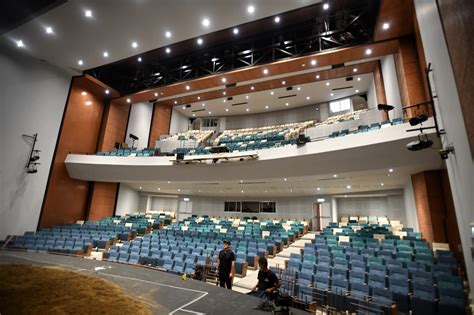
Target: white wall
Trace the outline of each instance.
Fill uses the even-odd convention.
[[[188,118],[181,113],[173,107],[172,111],[170,125],[170,129],[169,134],[173,134],[186,131],[188,130],[189,120]]]
[[[470,150],[460,103],[450,59],[446,44],[437,6],[436,0],[415,0],[415,8],[427,64],[432,62],[433,72],[433,78],[432,83],[438,97],[435,102],[439,122],[446,132],[442,138],[445,146],[452,145],[455,149],[455,154],[451,154],[446,162],[456,212],[456,216],[458,224],[470,286],[471,295],[474,299],[474,267],[471,249],[472,245],[470,223],[474,221],[474,196],[473,192],[474,182],[474,167],[473,156]],[[458,49],[466,49],[464,46]]]
[[[407,227],[412,227],[415,231],[419,232],[419,227],[417,215],[417,211],[416,206],[414,192],[411,177],[410,177],[406,184],[404,188],[404,199],[405,211],[406,221],[405,223]]]
[[[375,85],[375,81],[373,77],[373,75],[371,81],[369,88],[367,92],[367,98],[368,108],[375,108],[377,105],[377,101]]]
[[[176,196],[169,197],[167,196],[153,196],[152,198],[150,211],[168,211],[177,212],[178,208],[178,197]]]
[[[406,220],[404,204],[403,195],[387,195],[389,196],[377,197],[357,197],[337,198],[337,205],[339,217],[346,215],[381,216],[385,216],[390,219],[399,220],[405,224]]]
[[[131,133],[137,136],[140,140],[135,141],[135,145],[138,149],[142,149],[148,147],[148,142],[150,129],[153,110],[153,103],[143,102],[141,103],[132,104],[129,118],[126,136],[126,141],[131,148],[133,140],[129,138],[129,134]]]
[[[126,184],[121,183],[119,187],[119,191],[117,199],[116,209],[115,214],[120,215],[130,214],[138,212],[139,208],[139,195],[138,191],[137,191]]]
[[[390,119],[399,117],[403,117],[401,100],[396,71],[395,63],[393,55],[386,55],[381,60],[381,67],[382,73],[387,104],[395,106],[395,109],[389,112]]]
[[[21,55],[18,51],[12,52],[0,46],[0,141],[2,148],[0,152],[0,239],[4,239],[8,234],[21,234],[27,231],[36,231],[52,159],[67,98],[71,78],[67,73],[60,69],[35,59]],[[37,149],[41,150],[37,174],[25,174],[25,165],[29,156],[32,142],[24,138],[21,134],[31,134],[38,133]]]

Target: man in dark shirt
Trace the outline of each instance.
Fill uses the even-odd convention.
[[[266,258],[259,258],[259,267],[260,269],[258,275],[258,282],[249,294],[250,295],[258,297],[264,299],[270,299],[270,296],[279,288],[280,284],[278,279],[274,272],[268,268],[268,263]]]
[[[224,246],[223,250],[221,250],[219,254],[217,266],[217,269],[219,276],[220,287],[225,287],[228,289],[232,289],[233,278],[235,271],[235,255],[230,248],[231,244],[228,240],[224,240]]]

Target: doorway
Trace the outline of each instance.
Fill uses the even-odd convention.
[[[327,226],[331,220],[331,210],[329,202],[318,202],[313,204],[312,230],[315,231],[322,231],[323,228]]]

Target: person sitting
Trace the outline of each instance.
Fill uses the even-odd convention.
[[[192,279],[200,281],[205,281],[204,274],[203,276],[204,270],[203,266],[199,265],[196,265],[195,268],[195,270],[192,276]]]
[[[280,286],[279,281],[275,273],[268,268],[268,264],[267,259],[263,257],[259,259],[259,267],[260,269],[258,273],[258,282],[252,290],[252,291],[247,294],[258,297],[262,299],[269,300],[273,297],[272,296]]]

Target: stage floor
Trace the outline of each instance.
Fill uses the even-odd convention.
[[[252,309],[261,302],[256,298],[240,293],[224,289],[207,283],[191,280],[184,280],[179,276],[153,269],[117,263],[43,253],[37,253],[14,251],[0,251],[0,263],[10,263],[59,266],[63,269],[100,277],[115,283],[132,296],[139,297],[148,305],[154,314],[243,314],[247,315],[256,314],[265,314],[265,312]],[[292,314],[307,314],[309,313],[299,310],[292,310]]]

